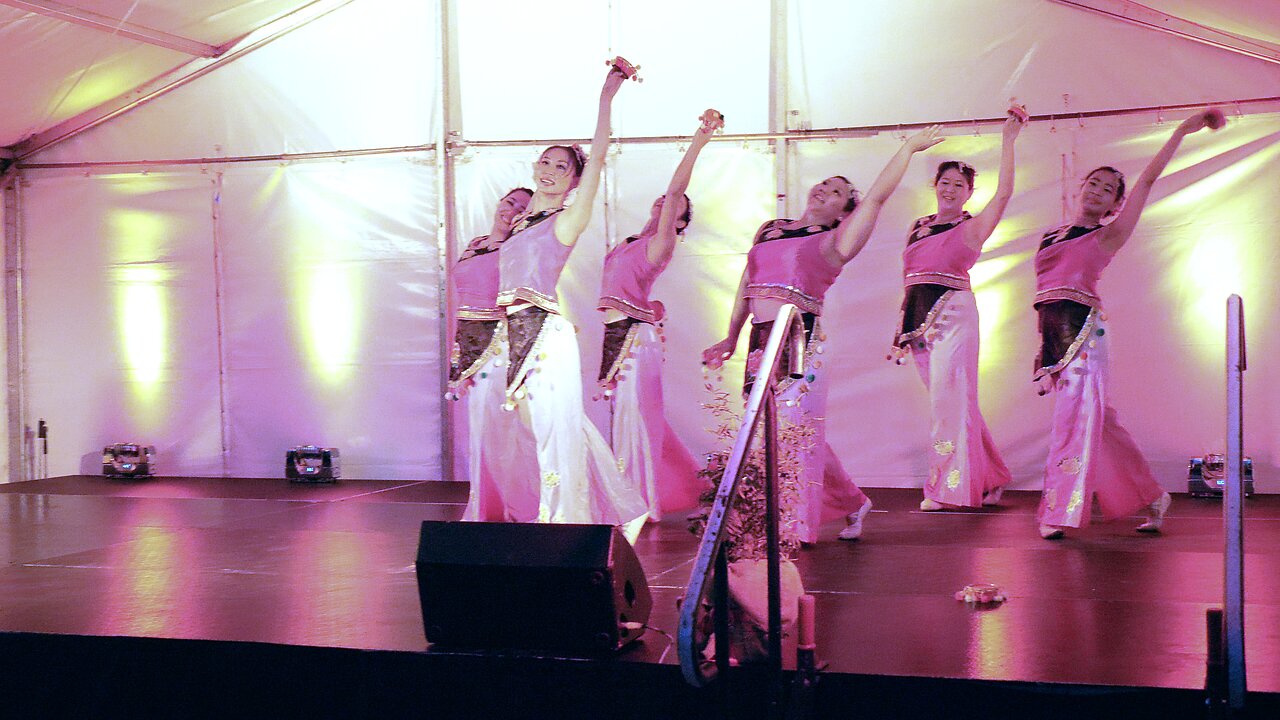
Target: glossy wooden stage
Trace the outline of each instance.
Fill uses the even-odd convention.
[[[401,713],[439,717],[678,717],[716,712],[716,694],[684,687],[668,639],[653,631],[612,661],[426,652],[413,565],[420,521],[459,518],[467,491],[456,483],[344,480],[332,485],[299,485],[280,479],[162,478],[138,482],[74,476],[0,486],[0,548],[7,563],[0,573],[0,686],[9,707],[45,716],[71,714],[182,717],[215,710],[241,716],[267,709],[273,717],[375,717]],[[1122,712],[1129,717],[1179,717],[1203,698],[1206,608],[1221,604],[1221,504],[1177,496],[1162,536],[1139,536],[1132,521],[1095,525],[1054,543],[1037,537],[1033,517],[1036,493],[1010,492],[1001,507],[969,512],[920,513],[918,491],[871,489],[876,506],[861,543],[835,542],[836,525],[798,559],[806,587],[817,596],[820,659],[829,664],[818,692],[819,717],[853,714],[902,717],[1025,710],[1043,718],[1090,712]],[[1280,496],[1257,496],[1246,501],[1248,683],[1256,712],[1274,713],[1280,693]],[[656,601],[651,624],[674,634],[675,603],[687,578],[696,541],[676,518],[647,527],[636,546]],[[996,583],[1010,598],[997,609],[975,609],[953,599],[953,593],[971,581]],[[738,683],[739,718],[759,711],[758,684],[745,671]]]

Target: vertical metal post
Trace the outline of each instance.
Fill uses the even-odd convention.
[[[712,594],[713,620],[713,629],[715,640],[715,656],[718,674],[721,679],[722,697],[727,684],[727,672],[730,667],[730,643],[728,562],[726,549],[722,544],[715,555]],[[727,711],[727,705],[721,707]]]
[[[437,128],[435,147],[438,263],[439,267],[439,316],[440,322],[439,345],[440,357],[438,397],[440,404],[441,473],[444,479],[454,479],[452,404],[443,398],[448,388],[452,342],[451,271],[456,259],[455,171],[451,149],[454,139],[460,136],[461,124],[459,84],[455,65],[454,0],[438,0],[439,9],[436,45],[439,72],[436,105]]]
[[[0,182],[0,192],[3,196],[4,240],[4,291],[6,367],[6,403],[8,462],[8,482],[16,482],[27,479],[24,469],[27,465],[25,435],[25,360],[23,287],[23,252],[20,217],[20,177],[15,170]]]
[[[769,102],[769,133],[784,133],[788,130],[787,117],[789,100],[787,92],[788,84],[788,0],[771,0],[771,24]],[[775,175],[776,217],[792,217],[788,191],[790,175],[790,141],[784,136],[770,141],[775,155]]]
[[[221,199],[223,188],[223,173],[219,171],[214,174],[212,191],[211,214],[213,242],[213,268],[215,292],[215,312],[218,365],[218,386],[220,433],[220,456],[221,474],[225,477],[229,475],[230,446],[230,419],[227,406],[228,394],[228,358],[225,335],[225,286],[221,218]]]
[[[1244,706],[1246,687],[1244,629],[1244,546],[1243,509],[1243,430],[1242,423],[1243,373],[1246,368],[1245,329],[1241,296],[1232,294],[1227,301],[1227,443],[1223,510],[1225,534],[1224,566],[1224,634],[1226,655],[1227,701],[1231,710],[1240,711]]]
[[[782,629],[780,575],[780,546],[778,488],[778,427],[774,377],[758,378],[756,382],[766,382],[766,388],[763,402],[766,487],[766,525],[768,628],[769,705],[768,718],[781,718],[783,685],[782,674]],[[787,330],[788,334],[793,321],[789,321]]]

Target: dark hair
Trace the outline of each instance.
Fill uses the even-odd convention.
[[[961,174],[965,179],[971,191],[974,187],[977,171],[971,166],[963,161],[953,160],[948,160],[939,164],[934,181],[935,185],[940,180],[947,170],[955,170]]]
[[[676,233],[682,235],[692,219],[692,203],[686,192],[683,196],[686,202],[686,209],[678,219],[677,217],[677,223],[683,220],[684,227],[677,226]],[[660,200],[664,200],[667,195],[662,195],[655,200],[654,205]]]
[[[860,201],[860,194],[852,182],[846,177],[842,175],[835,175],[831,177],[842,179],[849,187],[850,191],[850,196],[846,202],[843,210],[845,213],[854,211]]]
[[[571,146],[561,145],[554,145],[547,148],[543,151],[541,155],[546,155],[546,153],[553,149],[561,149],[567,152],[571,157],[574,168],[574,178],[580,178],[587,161],[586,155],[580,147],[576,144]]]
[[[678,220],[682,220],[684,223],[684,227],[677,227],[677,234],[683,234],[691,221],[693,212],[692,209],[692,203],[687,194],[682,195],[686,202],[686,210]]]
[[[1087,182],[1090,177],[1096,173],[1103,171],[1109,172],[1115,175],[1117,179],[1116,198],[1116,202],[1120,203],[1125,197],[1126,186],[1124,174],[1116,168],[1109,166],[1100,166],[1089,172],[1085,177],[1083,182]]]
[[[505,199],[511,195],[518,192],[522,192],[528,194],[531,198],[534,194],[533,190],[526,187],[520,186],[511,189],[507,193],[503,195],[501,199]]]

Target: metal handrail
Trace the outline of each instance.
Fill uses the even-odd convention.
[[[779,701],[781,692],[781,613],[779,524],[777,500],[777,435],[775,381],[784,340],[791,343],[789,374],[794,378],[802,376],[805,337],[803,321],[795,305],[785,305],[778,312],[748,399],[734,446],[725,467],[681,604],[677,642],[682,673],[687,682],[702,688],[729,666],[727,559],[724,552],[724,521],[735,497],[760,421],[764,421],[768,571],[769,649],[774,705]],[[713,603],[716,626],[716,672],[709,674],[696,645],[695,629],[698,612],[709,590],[709,580],[714,579]]]
[[[1233,293],[1227,300],[1227,360],[1226,364],[1227,402],[1227,443],[1225,455],[1224,499],[1223,506],[1225,543],[1224,552],[1224,598],[1223,631],[1226,678],[1226,698],[1229,708],[1234,711],[1243,710],[1246,690],[1244,627],[1244,611],[1243,442],[1242,410],[1243,392],[1243,374],[1246,368],[1245,333],[1242,299]]]

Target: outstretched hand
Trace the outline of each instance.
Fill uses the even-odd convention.
[[[944,141],[946,139],[940,136],[941,125],[932,125],[914,134],[906,139],[903,145],[913,153],[927,149]]]
[[[708,108],[700,117],[701,124],[697,132],[701,135],[709,136],[719,129],[723,128],[725,124],[724,116],[718,110]]]
[[[1024,105],[1017,103],[1015,98],[1011,98],[1009,107],[1007,111],[1008,116],[1002,128],[1002,132],[1005,137],[1016,138],[1018,134],[1029,120],[1029,115]]]
[[[634,65],[621,56],[617,56],[613,59],[605,61],[609,68],[602,92],[609,97],[613,96],[625,80],[630,79],[640,82],[637,73],[639,69],[639,65]]]
[[[1211,107],[1187,118],[1181,125],[1181,129],[1187,134],[1193,133],[1207,127],[1213,130],[1217,130],[1226,125],[1226,118],[1220,109],[1216,107]]]
[[[723,366],[724,362],[734,353],[737,343],[735,339],[726,338],[715,344],[703,351],[702,356],[702,364],[711,369],[717,369]]]

